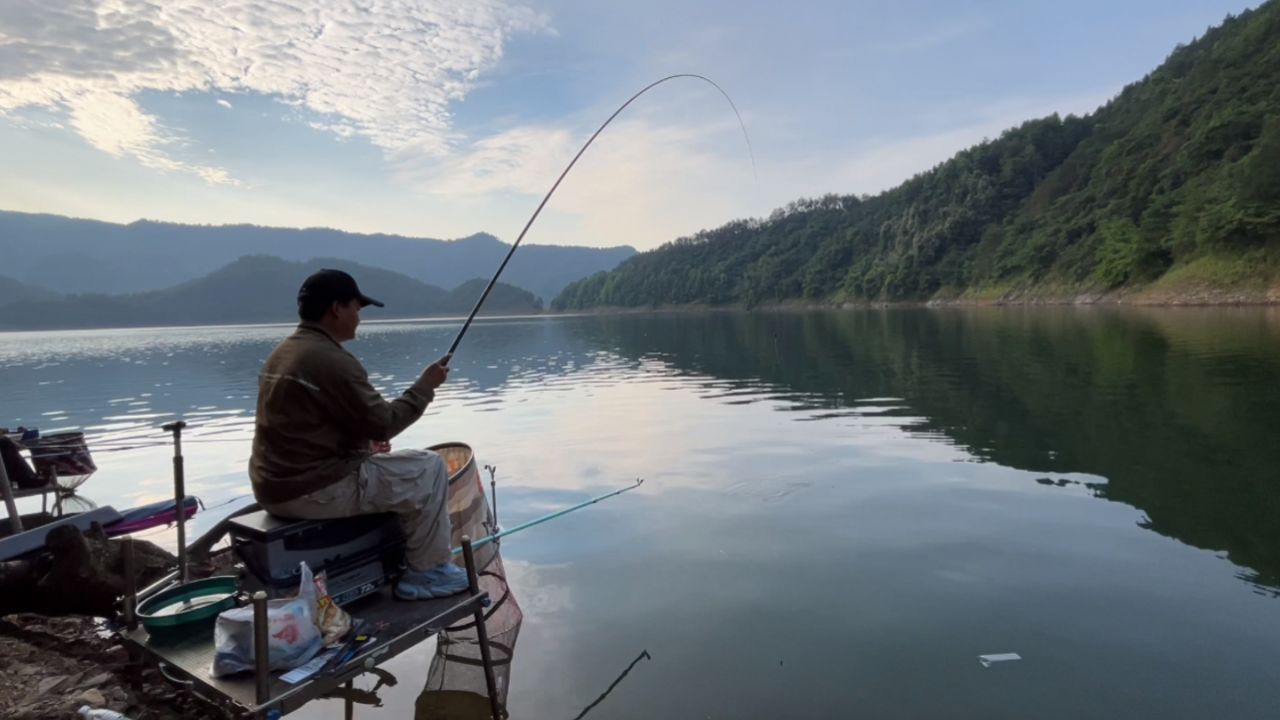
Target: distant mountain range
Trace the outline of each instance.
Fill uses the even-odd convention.
[[[363,291],[386,304],[385,308],[371,308],[365,315],[365,320],[465,314],[471,310],[489,279],[474,278],[449,291],[406,275],[337,258],[318,258],[296,263],[269,255],[244,256],[210,274],[164,289],[123,295],[81,294],[62,296],[0,277],[0,314],[0,329],[43,329],[283,322],[296,321],[296,293],[304,277],[322,267],[343,269],[355,276]],[[481,314],[515,314],[541,311],[543,303],[534,293],[500,282],[487,300]]]
[[[2,273],[26,284],[62,293],[132,293],[157,290],[204,276],[245,255],[265,254],[297,262],[319,257],[340,258],[373,267],[392,268],[425,283],[451,290],[470,278],[490,277],[511,246],[484,232],[454,241],[378,234],[359,234],[319,228],[293,229],[247,225],[201,226],[139,221],[127,225],[49,215],[0,211],[0,257],[4,258]],[[570,282],[613,267],[637,252],[628,245],[603,249],[532,244],[520,246],[501,280],[533,292],[548,301]]]
[[[0,275],[0,307],[13,302],[52,299],[59,297],[59,293],[40,287],[28,284],[4,275]]]

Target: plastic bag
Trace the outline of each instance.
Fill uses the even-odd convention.
[[[352,621],[349,614],[334,603],[327,590],[326,573],[322,571],[315,576],[315,586],[317,597],[317,604],[316,623],[322,633],[322,642],[326,647],[336,645],[342,637],[346,635],[351,628]]]
[[[305,663],[318,653],[323,645],[320,631],[315,622],[317,603],[316,587],[309,567],[302,562],[299,592],[296,598],[271,600],[268,604],[268,665],[271,671],[291,669]],[[215,655],[210,671],[212,676],[219,677],[254,669],[254,647],[253,606],[226,610],[217,617],[214,633]]]

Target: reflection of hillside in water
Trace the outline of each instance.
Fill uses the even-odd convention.
[[[681,372],[705,374],[733,401],[734,390],[775,391],[807,416],[857,414],[872,405],[876,412],[901,415],[906,431],[949,439],[981,459],[1036,473],[1088,473],[1108,480],[1092,489],[1096,495],[1132,505],[1147,514],[1142,526],[1201,548],[1226,551],[1235,563],[1251,568],[1241,578],[1273,588],[1280,586],[1280,488],[1276,473],[1280,458],[1275,408],[1280,406],[1280,315],[1273,310],[1186,310],[1160,311],[1059,308],[1024,309],[919,310],[596,317],[574,326],[588,339],[632,359],[656,359]]]

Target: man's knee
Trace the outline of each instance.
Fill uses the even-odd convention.
[[[426,450],[415,451],[423,470],[422,475],[427,478],[432,484],[442,481],[446,483],[448,478],[447,465],[443,457],[434,451]]]
[[[445,499],[447,492],[448,477],[446,463],[440,455],[428,450],[415,451],[414,459],[419,469],[415,478],[418,491],[423,501],[433,498]]]
[[[444,460],[436,453],[426,450],[409,449],[376,456],[366,462],[367,482],[365,491],[377,504],[402,513],[411,514],[422,510],[447,497],[447,470]]]
[[[400,459],[407,459],[424,464],[431,465],[437,465],[444,467],[445,463],[443,457],[434,451],[427,449],[418,449],[409,449],[397,450],[384,456]]]

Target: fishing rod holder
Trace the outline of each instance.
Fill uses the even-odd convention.
[[[181,446],[181,440],[182,430],[188,426],[184,421],[180,420],[162,426],[163,430],[172,434],[174,451],[173,463],[175,506],[177,510],[176,521],[178,566],[179,582],[186,583],[189,578],[188,558],[185,535],[185,481],[184,462]]]
[[[491,526],[486,528],[491,534],[500,532],[501,528],[498,517],[498,506],[496,492],[496,466],[485,464],[484,469],[490,474],[491,508],[492,522]]]

